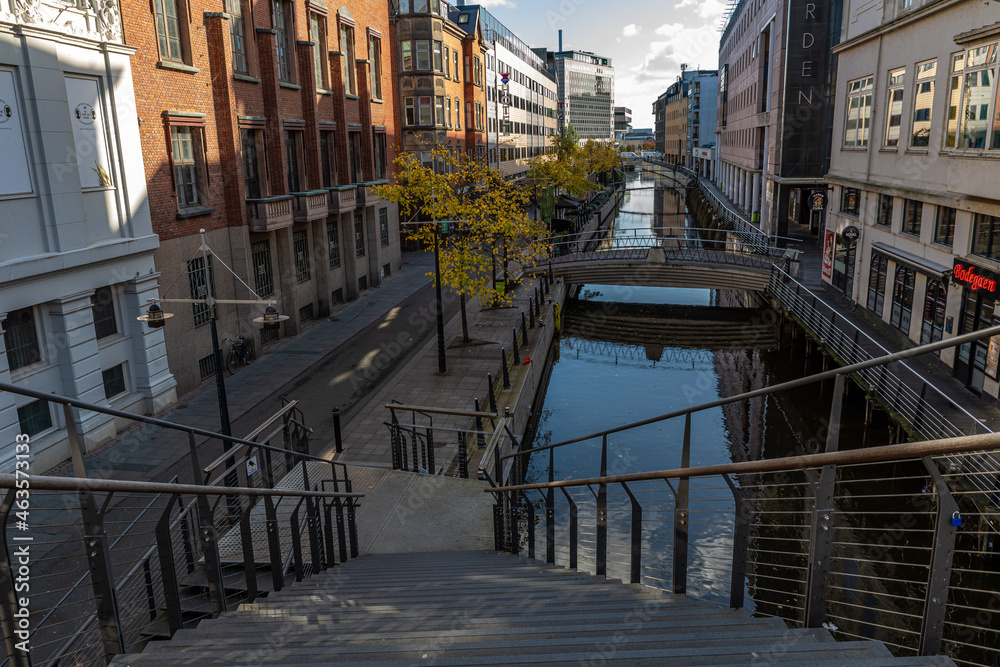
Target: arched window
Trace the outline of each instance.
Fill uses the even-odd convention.
[[[908,335],[910,326],[914,291],[915,275],[912,269],[901,265],[896,272],[892,300],[892,307],[890,319],[890,324]]]
[[[947,297],[947,288],[940,280],[932,280],[928,282],[921,332],[921,345],[939,341],[942,339],[945,319],[945,312]]]
[[[884,294],[886,282],[887,258],[877,252],[873,252],[868,285],[868,291],[867,308],[871,310],[880,316],[882,315],[884,304]]]

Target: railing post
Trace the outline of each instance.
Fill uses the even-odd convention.
[[[607,484],[603,482],[598,485],[596,516],[596,536],[595,575],[600,576],[606,576],[607,550]],[[602,440],[602,447],[600,473],[602,478],[607,476],[607,435],[605,434]]]
[[[170,498],[157,526],[155,531],[168,624],[171,634],[183,628],[183,620],[180,599],[179,585],[175,565],[175,560],[172,540],[169,532],[171,511],[176,503],[182,513],[186,510],[181,503],[179,496],[175,495]]]
[[[347,498],[347,513],[348,531],[351,544],[350,549],[351,557],[356,559],[359,555],[358,538],[355,505],[355,500],[352,498]],[[348,478],[345,484],[347,493],[352,493],[352,484]]]
[[[630,554],[630,583],[640,583],[641,573],[642,523],[642,507],[626,484],[622,481],[621,485],[630,498],[631,506]]]
[[[569,531],[569,538],[570,542],[569,546],[570,556],[569,569],[576,569],[578,560],[578,546],[577,542],[578,534],[578,517],[577,506],[565,488],[560,487],[566,498],[569,505],[570,522]]]
[[[525,497],[524,497],[527,513],[528,548],[528,558],[535,559],[535,511],[533,503]]]
[[[325,530],[324,535],[326,550],[326,556],[325,569],[332,567],[336,565],[336,551],[333,537],[334,531],[332,517],[332,510],[333,504],[321,501],[322,505]]]
[[[26,635],[18,635],[18,626],[17,619],[18,605],[14,585],[15,578],[7,543],[7,520],[16,498],[16,490],[12,488],[7,491],[0,506],[0,582],[2,582],[2,596],[0,596],[0,622],[2,622],[6,651],[12,667],[30,667],[31,663],[29,652],[17,648],[18,639],[25,639]]]
[[[436,463],[435,462],[434,440],[433,433],[433,427],[429,426],[426,430],[427,465],[427,469],[430,474],[435,474]]]
[[[827,584],[833,547],[835,504],[834,494],[836,478],[836,465],[828,465],[823,467],[817,481],[815,473],[807,474],[814,491],[814,506],[812,514],[806,596],[805,627],[821,627],[824,620],[828,595]],[[837,374],[835,381],[826,444],[826,454],[839,451],[839,438],[841,427],[842,406],[845,374]]]
[[[301,504],[301,500],[292,512],[290,519],[293,563],[295,574],[295,581],[300,583],[303,579],[303,558],[302,554],[298,515]]]
[[[734,609],[741,609],[744,605],[744,586],[746,574],[749,531],[749,510],[741,492],[733,483],[728,474],[722,476],[733,494],[734,500],[734,528],[731,577],[730,607]]]
[[[546,499],[546,562],[553,565],[555,561],[555,531],[554,488],[550,486],[547,490]],[[554,480],[554,449],[549,449],[549,465],[548,482],[551,484]]]
[[[477,442],[480,450],[485,449],[485,437],[483,431],[483,419],[478,415],[475,419],[475,426],[477,433]],[[477,413],[481,412],[480,403],[477,397],[474,401],[474,408]]]
[[[272,496],[264,496],[265,505],[266,529],[271,569],[273,590],[278,593],[283,587],[284,581],[282,556],[280,547],[276,509]]]
[[[675,496],[673,574],[673,593],[680,595],[686,594],[686,583],[688,559],[689,521],[689,478],[683,477],[678,479],[678,486]],[[681,465],[682,469],[690,466],[691,423],[691,413],[686,413],[685,419]]]
[[[459,476],[463,479],[468,479],[468,470],[466,444],[465,432],[458,432],[458,440],[459,438],[458,446]]]
[[[398,420],[394,409],[390,408],[390,436],[392,465],[394,470],[398,470],[402,469],[402,460]]]
[[[951,519],[958,511],[959,507],[933,459],[928,456],[923,458],[923,464],[933,479],[938,497],[938,504],[929,576],[924,605],[918,655],[925,656],[939,655],[940,651],[947,605],[952,563],[956,540],[957,527],[952,524]]]
[[[252,603],[256,598],[258,594],[255,550],[250,518],[251,511],[254,505],[249,505],[241,518],[240,523],[241,542],[243,554],[245,580],[247,587],[247,603]]]

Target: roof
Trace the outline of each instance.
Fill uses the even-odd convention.
[[[480,20],[480,11],[477,5],[472,7],[462,7],[456,8],[448,13],[448,18],[470,35],[476,36]],[[459,19],[463,15],[468,15],[469,18],[464,23]]]

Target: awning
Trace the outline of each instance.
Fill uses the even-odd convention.
[[[903,251],[881,242],[876,242],[872,244],[873,249],[901,264],[908,266],[919,272],[932,277],[943,278],[950,274],[952,269],[949,267],[938,264],[908,252]]]

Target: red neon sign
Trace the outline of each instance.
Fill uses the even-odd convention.
[[[997,293],[997,278],[977,273],[977,267],[973,266],[966,266],[956,261],[953,268],[953,275],[956,280],[967,285],[974,291],[983,290],[992,293]]]

